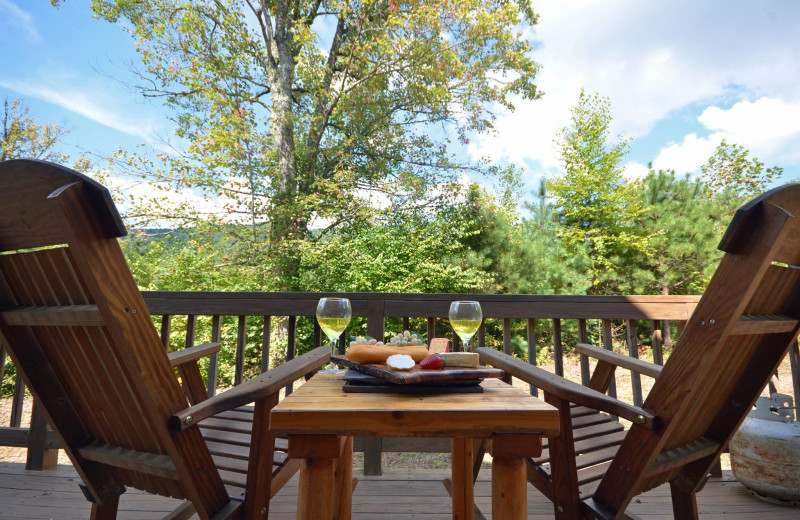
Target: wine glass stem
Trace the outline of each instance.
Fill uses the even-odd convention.
[[[332,340],[330,340],[331,346],[331,355],[334,356],[337,354],[336,349],[337,345],[336,344],[336,340],[334,339]]]

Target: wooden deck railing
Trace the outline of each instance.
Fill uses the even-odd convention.
[[[510,354],[516,330],[533,350],[527,355],[530,363],[536,363],[536,354],[546,340],[554,354],[554,371],[563,376],[563,350],[575,341],[599,344],[608,349],[621,340],[627,345],[629,356],[638,357],[640,332],[650,339],[655,363],[663,364],[664,329],[665,322],[677,323],[679,331],[694,309],[699,296],[578,296],[357,293],[257,293],[143,292],[144,298],[151,313],[160,324],[160,335],[166,348],[175,348],[175,335],[180,334],[183,346],[188,347],[200,342],[222,340],[224,351],[235,348],[233,384],[239,384],[245,376],[248,327],[261,326],[257,340],[250,333],[250,349],[258,347],[260,370],[267,370],[271,353],[278,349],[290,360],[299,349],[321,344],[324,339],[313,317],[320,296],[341,296],[351,299],[354,318],[366,318],[365,327],[354,332],[378,338],[386,337],[388,319],[399,330],[411,327],[429,338],[442,335],[453,336],[446,319],[450,302],[459,299],[480,300],[485,320],[477,336],[479,347],[495,342]],[[34,407],[31,429],[21,427],[24,388],[18,376],[15,386],[10,424],[0,428],[0,445],[29,447],[29,468],[48,465],[47,451],[58,446],[55,436],[44,431],[44,420]],[[365,474],[380,474],[381,451],[449,451],[449,442],[432,439],[390,439],[368,438],[357,443],[357,449],[365,451]],[[208,365],[208,392],[213,395],[218,384],[219,364],[215,356]],[[791,358],[795,396],[800,395],[797,350],[795,345]],[[644,396],[641,383],[637,375],[631,378],[633,402],[640,405]],[[235,316],[235,340],[223,334],[223,320]],[[305,330],[314,330],[306,342],[297,342],[302,319]],[[588,384],[588,360],[581,359],[581,376],[584,384]],[[203,317],[207,335],[198,334],[198,317]],[[280,340],[274,339],[277,323],[283,333]],[[496,330],[498,336],[487,335],[487,329]],[[6,359],[0,348],[0,367]],[[566,329],[570,330],[570,340],[565,343]],[[344,351],[344,335],[338,347]]]

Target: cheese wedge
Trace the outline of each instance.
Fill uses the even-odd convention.
[[[479,356],[477,353],[469,352],[446,352],[437,354],[439,356],[443,359],[445,368],[478,368]]]

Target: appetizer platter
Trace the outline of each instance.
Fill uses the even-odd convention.
[[[331,356],[331,362],[349,369],[344,378],[343,391],[364,393],[381,392],[406,393],[475,393],[482,392],[481,381],[485,378],[501,378],[505,375],[501,369],[479,366],[477,354],[465,352],[454,353],[448,352],[431,353],[425,345],[414,334],[410,334],[406,331],[403,336],[396,336],[393,341],[400,337],[405,343],[401,346],[377,344],[379,342],[363,342],[364,338],[357,338],[351,345],[345,357]]]

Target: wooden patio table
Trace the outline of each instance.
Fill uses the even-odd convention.
[[[287,435],[289,439],[289,457],[305,459],[300,471],[297,518],[304,520],[349,519],[351,514],[353,436],[451,437],[452,447],[452,479],[453,519],[474,520],[473,439],[491,439],[492,467],[492,510],[494,519],[521,520],[527,517],[527,485],[524,458],[541,454],[541,436],[558,432],[558,409],[495,378],[482,381],[483,393],[427,395],[403,395],[383,393],[343,393],[341,375],[317,374],[273,408],[270,418],[272,435]]]

